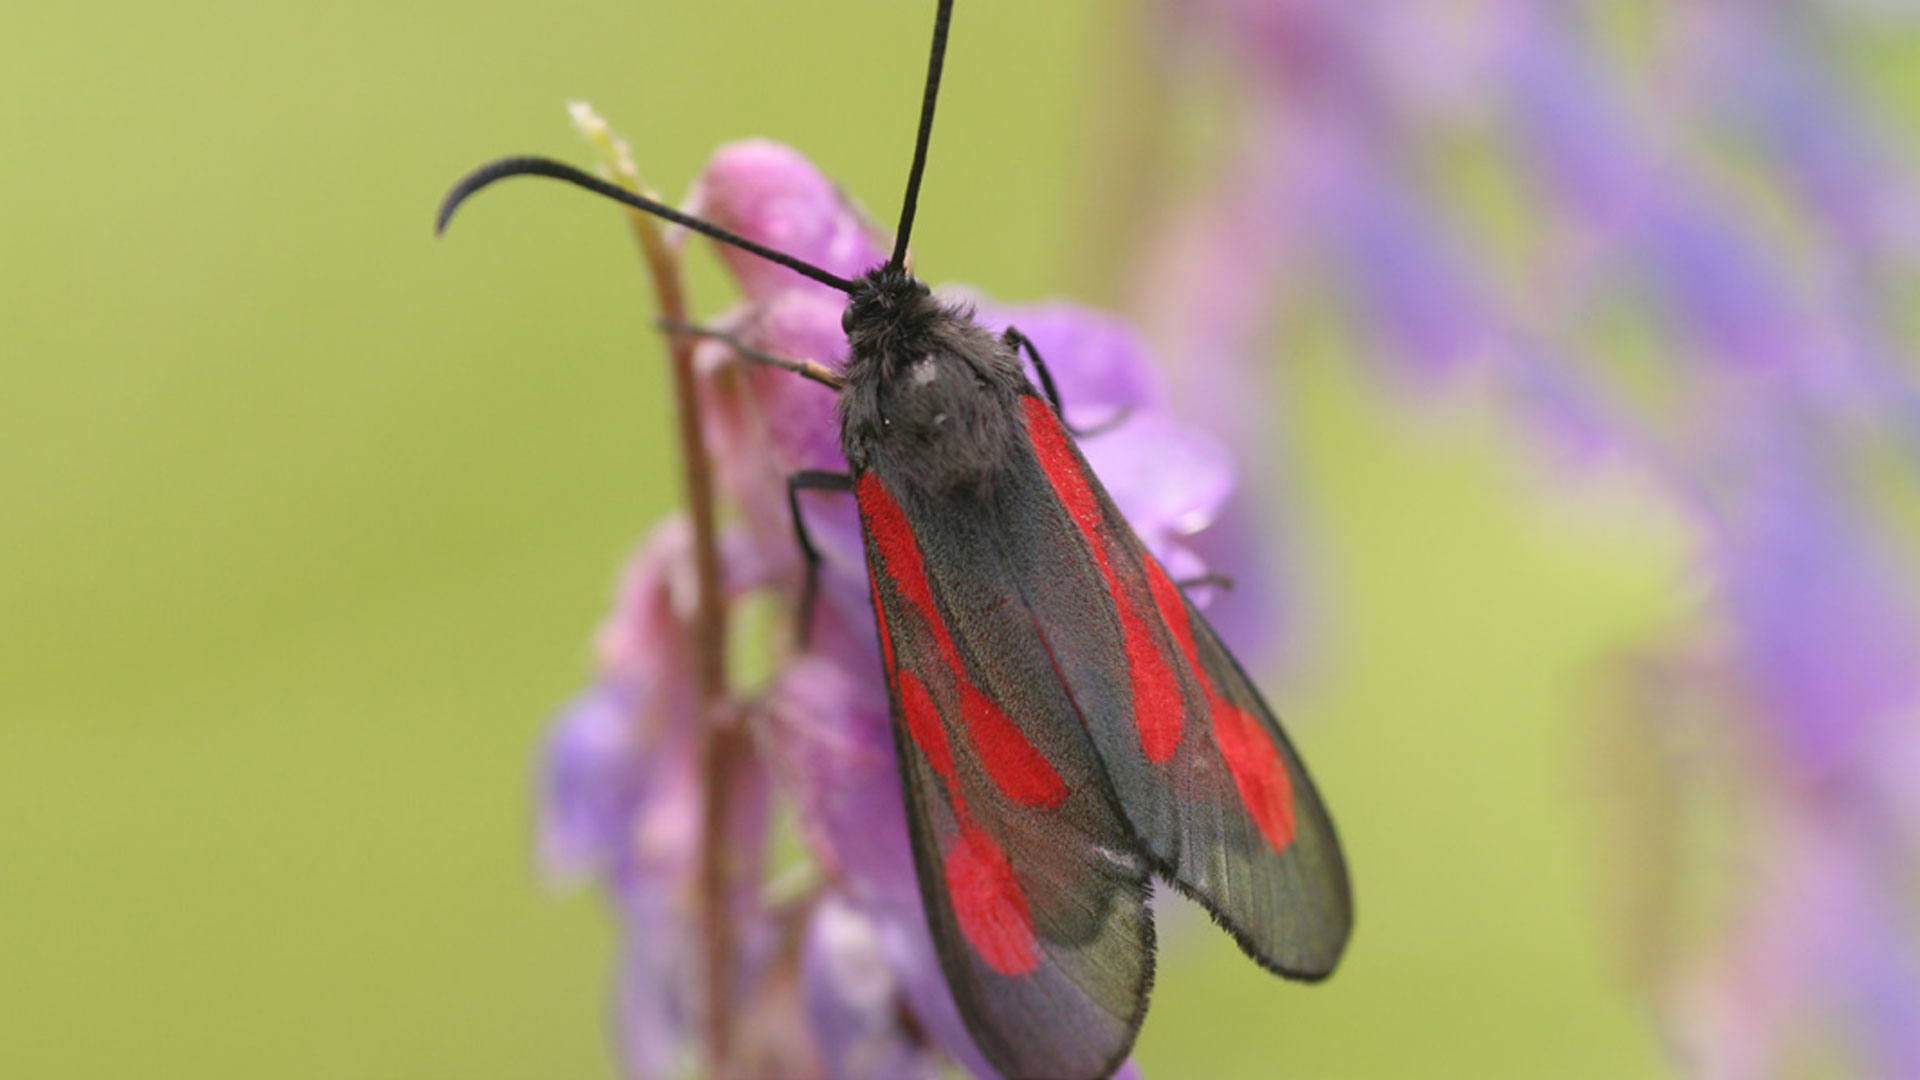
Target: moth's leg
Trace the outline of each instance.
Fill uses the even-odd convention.
[[[1175,586],[1183,592],[1203,586],[1214,587],[1231,592],[1235,586],[1235,581],[1230,575],[1214,572],[1210,572],[1174,582]]]
[[[805,574],[799,609],[799,637],[802,650],[806,648],[810,641],[814,605],[817,598],[821,558],[812,542],[803,517],[798,496],[801,490],[830,491],[848,493],[853,492],[853,480],[850,474],[819,470],[802,470],[788,476],[787,491],[792,526],[805,563]]]
[[[1032,362],[1040,380],[1045,395],[1056,414],[1064,420],[1064,414],[1058,391],[1048,368],[1030,339],[1015,327],[1008,326],[1003,333],[1002,340],[1009,348],[1025,351]]]
[[[1046,397],[1065,428],[1078,439],[1100,434],[1117,426],[1130,415],[1131,409],[1123,407],[1111,418],[1100,424],[1088,429],[1080,429],[1066,422],[1057,387],[1046,364],[1029,338],[1016,328],[1010,326],[1003,332],[1002,340],[1008,347],[1024,351],[1033,364]]]
[[[793,373],[836,390],[844,387],[844,381],[838,373],[814,361],[781,356],[748,345],[733,333],[677,320],[663,318],[656,321],[659,328],[667,334],[721,341],[747,360]]]

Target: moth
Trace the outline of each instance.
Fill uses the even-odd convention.
[[[1212,628],[1131,529],[1077,447],[1040,354],[1016,328],[995,335],[937,297],[906,268],[906,252],[926,159],[953,4],[940,0],[912,165],[891,258],[854,280],[841,277],[548,158],[504,157],[462,178],[441,205],[439,229],[470,195],[503,178],[536,174],[566,181],[783,265],[843,292],[850,358],[841,372],[799,361],[785,365],[834,388],[848,473],[799,473],[789,487],[849,490],[857,501],[918,882],[944,974],[977,1047],[1005,1077],[1071,1080],[1109,1076],[1128,1055],[1145,1013],[1155,948],[1148,892],[1157,877],[1202,904],[1256,963],[1290,978],[1315,981],[1331,974],[1349,938],[1354,910],[1346,865],[1327,809],[1271,710]],[[818,564],[802,527],[798,537],[813,569]]]

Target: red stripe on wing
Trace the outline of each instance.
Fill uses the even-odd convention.
[[[913,741],[945,784],[950,803],[955,807],[957,817],[960,811],[958,779],[944,730],[940,724],[937,709],[927,689],[911,670],[899,672],[896,680],[902,709],[908,730]]]
[[[1153,639],[1144,617],[1123,591],[1110,560],[1104,532],[1107,527],[1103,513],[1060,424],[1046,403],[1029,395],[1023,399],[1034,453],[1054,490],[1083,535],[1105,579],[1120,620],[1131,683],[1134,721],[1146,759],[1157,764],[1170,758],[1178,746],[1185,707],[1177,673]]]
[[[870,566],[869,575],[876,623],[886,672],[893,681],[901,703],[901,710],[912,741],[943,781],[951,803],[958,790],[957,776],[952,762],[951,749],[939,720],[937,710],[923,683],[910,671],[898,671],[885,613]]]
[[[1149,586],[1162,619],[1174,632],[1193,672],[1200,681],[1207,697],[1214,738],[1233,777],[1242,802],[1270,847],[1277,852],[1284,850],[1295,837],[1292,782],[1277,747],[1254,715],[1220,694],[1200,662],[1185,600],[1155,559],[1144,560]]]
[[[1212,703],[1212,725],[1215,739],[1234,779],[1242,800],[1269,846],[1276,852],[1284,851],[1296,837],[1292,783],[1285,765],[1271,739],[1253,714],[1223,699],[1213,698]]]
[[[977,826],[964,825],[944,852],[946,882],[957,925],[968,943],[989,967],[1003,975],[1024,975],[1032,973],[1038,965],[1039,954],[1027,899],[1021,890],[1006,855],[987,832]]]
[[[882,651],[885,670],[890,678],[895,672],[895,660],[892,642],[885,613],[881,603],[877,580],[873,567],[869,565],[868,570],[869,574],[870,594],[874,610],[877,632]]]
[[[933,637],[942,662],[951,677],[959,699],[960,719],[997,788],[1009,799],[1023,805],[1046,808],[1057,806],[1066,798],[1066,787],[1055,769],[996,704],[968,676],[952,637],[936,609],[918,546],[899,504],[871,471],[861,476],[856,486],[856,496],[890,582],[922,618]]]

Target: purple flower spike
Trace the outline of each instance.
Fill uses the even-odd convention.
[[[1746,666],[1794,761],[1810,777],[1860,760],[1871,732],[1920,709],[1920,628],[1912,585],[1899,566],[1850,520],[1833,495],[1834,479],[1820,475],[1816,461],[1795,455],[1778,422],[1757,424],[1745,456],[1761,466],[1717,518],[1719,558],[1729,606],[1739,628]]]
[[[1336,183],[1342,194],[1332,197],[1329,221],[1333,246],[1364,316],[1362,325],[1373,332],[1384,352],[1398,363],[1399,373],[1413,380],[1437,383],[1477,360],[1491,348],[1495,336],[1472,283],[1476,269],[1456,252],[1437,218],[1409,191],[1390,179],[1395,170],[1389,159],[1363,157]]]
[[[672,749],[668,780],[633,822],[635,858],[611,882],[623,940],[614,1004],[620,1048],[630,1076],[638,1080],[677,1077],[688,1056],[688,1030],[698,1008],[691,994],[699,975],[697,919],[690,903],[699,827],[700,785],[690,740]],[[769,912],[760,903],[759,890],[768,814],[768,784],[764,771],[752,762],[739,777],[728,815],[727,849],[736,854],[731,929],[736,947],[734,981],[743,1002],[767,962],[776,937]]]
[[[627,838],[626,828],[643,783],[639,775],[646,767],[634,721],[633,692],[617,682],[603,682],[588,689],[564,708],[549,734],[544,763],[545,790],[537,833],[538,859],[545,877],[572,886],[610,869],[619,858]]]
[[[1693,200],[1672,192],[1656,202],[1640,225],[1636,255],[1659,288],[1662,307],[1714,359],[1732,369],[1778,370],[1817,359],[1816,338],[1807,324],[1803,301],[1778,273],[1779,253],[1764,249],[1711,204],[1707,195]]]
[[[690,526],[677,515],[657,525],[624,569],[616,595],[615,607],[599,629],[596,645],[602,670],[619,677],[643,682],[686,665],[680,662],[687,649],[683,631],[693,606]]]
[[[1626,104],[1611,88],[1593,50],[1576,34],[1577,13],[1536,11],[1521,5],[1519,21],[1504,53],[1501,105],[1512,128],[1511,136],[1523,153],[1521,165],[1569,218],[1603,232],[1620,227],[1637,214],[1660,171],[1624,113]]]
[[[690,732],[647,754],[648,785],[628,820],[627,854],[608,881],[622,929],[622,952],[615,997],[617,1031],[628,1074],[638,1080],[675,1077],[686,1058],[690,1018],[698,1013],[691,994],[699,972],[697,918],[690,904],[698,851],[703,780],[696,768],[697,745]],[[757,758],[748,758],[735,768],[723,841],[732,858],[731,930],[736,946],[734,981],[743,1002],[772,951],[775,930],[760,897],[771,787],[766,771]]]
[[[597,682],[562,710],[549,736],[545,755],[537,832],[540,863],[548,876],[571,884],[591,875],[604,881],[619,919],[623,944],[614,1002],[622,1057],[630,1075],[641,1080],[677,1076],[690,1058],[687,1033],[698,969],[696,917],[689,905],[697,861],[703,784],[696,760],[699,745],[689,649],[694,587],[689,526],[673,517],[654,530],[632,561],[618,590],[616,607],[599,634],[601,674]],[[768,946],[768,917],[758,898],[769,806],[766,770],[750,756],[737,764],[726,812],[729,851],[735,852],[734,932],[739,940],[740,979]],[[728,596],[764,585],[764,567],[738,533],[723,536],[720,553]]]
[[[1909,166],[1894,149],[1899,142],[1850,96],[1832,62],[1807,47],[1805,33],[1780,34],[1774,22],[1736,5],[1702,8],[1681,54],[1689,89],[1704,113],[1751,141],[1778,175],[1778,182],[1795,194],[1807,212],[1817,218],[1849,256],[1913,266],[1920,260],[1920,203]],[[1810,20],[1790,22],[1793,31],[1811,30]]]
[[[699,814],[690,740],[659,757],[662,783],[646,811],[644,827],[635,839],[636,857],[610,883],[622,938],[613,997],[615,1028],[620,1056],[632,1080],[675,1077],[691,1056],[689,1029],[697,1007],[693,997],[699,973],[686,890]]]
[[[1920,957],[1908,894],[1920,835],[1920,563],[1895,522],[1913,483],[1917,385],[1902,341],[1901,303],[1920,264],[1920,202],[1910,155],[1861,98],[1874,82],[1842,69],[1851,50],[1833,47],[1874,31],[1866,5],[1699,3],[1638,8],[1630,35],[1605,5],[1519,0],[1474,6],[1441,29],[1423,6],[1333,0],[1153,0],[1169,62],[1151,69],[1239,93],[1214,175],[1175,197],[1171,242],[1156,233],[1146,294],[1175,315],[1155,320],[1162,340],[1247,400],[1251,360],[1287,354],[1287,315],[1323,280],[1416,392],[1439,390],[1468,361],[1566,463],[1617,462],[1699,512],[1695,519],[1717,591],[1686,659],[1730,725],[1726,767],[1739,781],[1699,795],[1718,824],[1744,825],[1730,890],[1717,862],[1709,892],[1729,945],[1685,981],[1653,988],[1684,1064],[1700,1076],[1769,1077],[1800,1062],[1806,1045],[1877,1075],[1920,1075]],[[1234,402],[1208,403],[1208,434],[1222,434],[1248,477],[1272,468]],[[1236,555],[1217,547],[1240,523],[1240,504],[1193,543],[1234,576]],[[1533,196],[1453,183],[1468,171]],[[1674,724],[1698,704],[1667,703]],[[1497,215],[1476,196],[1499,191]]]
[[[574,884],[587,876],[612,873],[633,856],[629,846],[631,822],[658,785],[671,760],[665,748],[686,741],[692,725],[694,690],[685,658],[686,620],[691,588],[690,533],[683,519],[673,518],[656,529],[631,564],[620,587],[617,608],[601,630],[599,648],[603,676],[561,711],[547,739],[537,840],[540,865],[553,880]]]

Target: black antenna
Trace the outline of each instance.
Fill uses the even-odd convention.
[[[510,156],[482,165],[456,183],[444,199],[436,219],[435,234],[443,232],[458,207],[478,191],[502,179],[523,175],[537,175],[565,181],[623,204],[654,215],[793,270],[809,278],[843,292],[852,293],[855,283],[794,257],[766,247],[707,222],[627,190],[564,163],[537,156]]]
[[[889,265],[896,269],[903,268],[929,144],[953,2],[949,0],[939,0],[916,144],[894,248]]]

